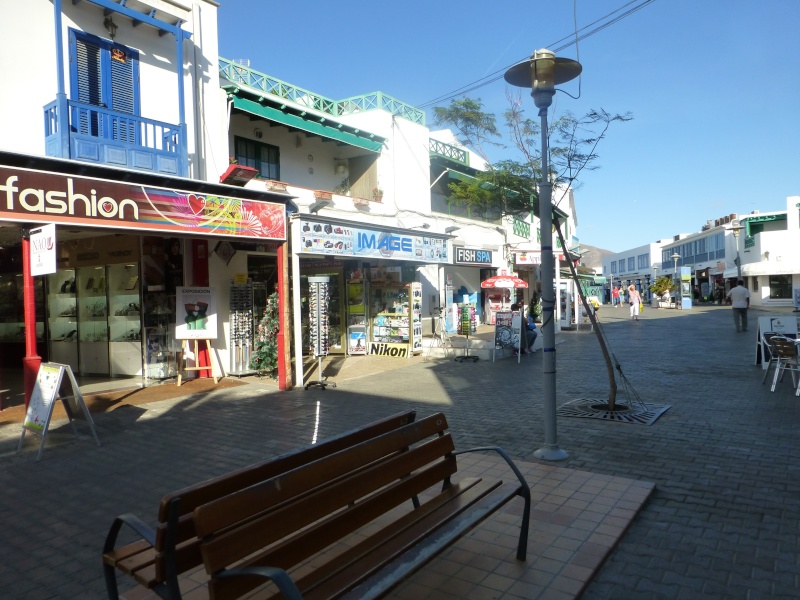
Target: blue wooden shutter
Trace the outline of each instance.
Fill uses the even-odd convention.
[[[77,75],[74,89],[77,93],[77,102],[98,106],[102,106],[103,71],[102,64],[102,50],[99,45],[76,36],[75,43],[75,58],[77,70]],[[73,125],[77,127],[79,133],[95,136],[99,136],[100,123],[99,114],[89,110],[79,109],[77,119],[73,120]]]
[[[114,46],[110,49],[109,56],[111,91],[110,106],[113,110],[133,115],[137,113],[138,105],[136,78],[137,71],[135,67],[137,60],[136,53],[120,46]],[[135,139],[136,126],[134,121],[130,121],[123,118],[114,118],[113,123],[113,138],[120,141],[134,143]]]

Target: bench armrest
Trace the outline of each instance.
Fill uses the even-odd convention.
[[[530,488],[521,472],[511,458],[503,448],[497,447],[478,447],[474,448],[452,452],[455,455],[485,451],[493,451],[498,453],[502,457],[512,470],[521,484],[523,490],[521,494],[524,498],[530,499]]]
[[[276,584],[285,600],[302,600],[302,596],[295,584],[287,572],[282,569],[275,567],[264,567],[254,566],[227,570],[219,572],[214,576],[217,578],[225,578],[246,575],[263,577],[272,581]]]
[[[107,535],[103,549],[104,554],[111,551],[115,548],[117,538],[121,529],[122,525],[127,525],[152,546],[155,546],[155,539],[156,535],[155,530],[135,515],[127,513],[116,517]]]

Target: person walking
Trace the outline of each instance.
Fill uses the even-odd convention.
[[[730,299],[733,312],[733,317],[737,332],[746,332],[748,328],[747,312],[749,308],[750,300],[750,293],[748,289],[744,287],[744,283],[741,279],[737,281],[737,285],[728,292],[726,298]]]
[[[612,289],[612,304],[614,308],[618,307],[620,303],[620,295],[619,286],[617,286]]]
[[[640,294],[632,283],[628,288],[628,295],[630,306],[630,314],[632,319],[638,321],[640,312],[641,298]]]

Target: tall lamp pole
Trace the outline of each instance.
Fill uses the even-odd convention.
[[[677,281],[677,263],[681,256],[675,251],[671,256],[674,262],[673,281]],[[682,305],[682,291],[681,286],[679,281],[677,285],[678,291],[678,297],[680,300],[681,307]],[[678,305],[676,301],[676,309]]]
[[[738,240],[740,230],[745,228],[737,222],[726,229],[732,232],[734,237],[736,248],[736,258],[735,262],[737,267],[737,280],[741,279],[742,277],[741,261],[740,258]]]
[[[541,180],[539,186],[539,213],[541,231],[542,293],[543,322],[542,326],[543,346],[543,404],[545,436],[545,445],[534,452],[534,456],[540,459],[553,461],[566,459],[569,454],[558,446],[556,416],[556,373],[554,309],[556,298],[553,281],[554,263],[552,240],[552,184],[550,180],[548,157],[548,108],[552,103],[556,85],[567,82],[577,77],[582,72],[582,66],[576,61],[564,58],[556,58],[554,53],[546,49],[541,49],[534,52],[530,59],[513,66],[504,75],[506,82],[516,87],[531,88],[531,94],[541,119]]]

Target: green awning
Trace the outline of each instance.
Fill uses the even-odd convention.
[[[269,121],[276,122],[291,128],[336,141],[340,143],[361,148],[372,152],[379,153],[383,146],[384,137],[363,132],[359,130],[316,115],[305,115],[288,112],[233,94],[232,96],[234,108],[262,118]]]

